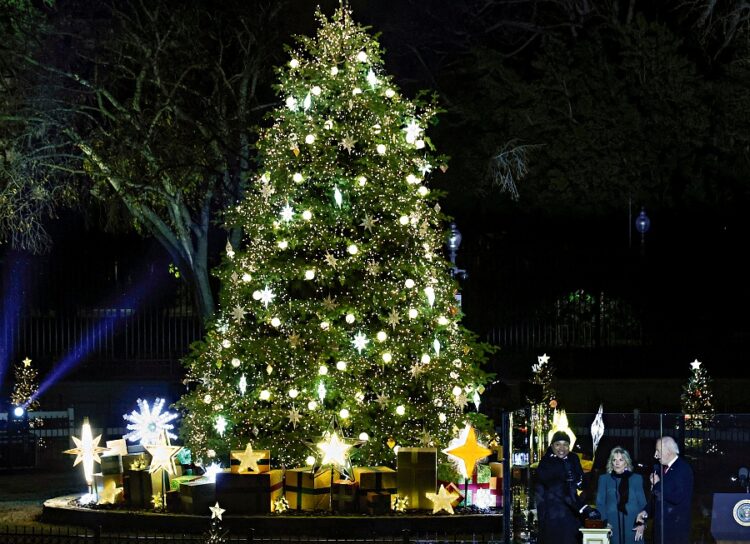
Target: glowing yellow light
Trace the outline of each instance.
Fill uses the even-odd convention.
[[[382,360],[386,363],[390,363],[392,359],[392,354],[387,352],[382,354]]]
[[[240,453],[231,453],[231,458],[241,461],[240,462],[238,470],[239,473],[248,472],[252,472],[256,473],[260,472],[258,464],[258,461],[262,459],[265,454],[253,451],[252,444],[248,442],[244,451]]]
[[[268,364],[266,368],[266,371],[268,375],[271,375],[273,372],[273,366],[269,364]]]
[[[348,254],[349,253],[352,255],[354,255],[358,253],[358,247],[354,244],[352,244],[347,247]]]
[[[281,240],[283,241],[278,242],[278,247],[283,250],[287,249],[288,245],[288,242],[285,240]]]
[[[473,474],[477,461],[491,454],[491,450],[477,442],[475,429],[470,425],[467,425],[463,430],[457,440],[452,441],[450,446],[442,451],[448,455],[460,461],[459,466],[462,470],[464,478],[471,478]]]
[[[293,399],[297,398],[299,394],[299,392],[298,390],[293,388],[294,389],[290,389],[288,392],[289,397]]]
[[[281,322],[279,318],[277,317],[273,317],[271,320],[271,324],[274,328],[278,328],[280,326]]]
[[[364,176],[359,176],[357,179],[358,182],[361,187],[364,187],[367,182],[367,178]]]
[[[418,314],[418,312],[416,309],[412,308],[410,308],[408,312],[408,315],[410,319],[414,319],[417,318]]]
[[[301,173],[297,172],[298,173],[293,174],[293,181],[299,183],[303,181],[303,176]]]
[[[422,354],[421,359],[422,364],[428,364],[431,360],[430,356],[429,355],[425,353],[426,354]]]
[[[331,465],[339,467],[345,466],[348,453],[352,446],[342,441],[335,431],[315,445],[321,453],[323,457],[321,461],[321,465]]]
[[[260,399],[266,401],[270,399],[271,394],[269,390],[262,390],[260,393]]]
[[[318,371],[319,375],[327,375],[328,373],[328,367],[324,365],[321,365]]]
[[[313,269],[309,269],[305,271],[305,279],[307,280],[311,280],[315,278],[315,270]]]
[[[336,365],[336,368],[341,371],[343,371],[347,369],[347,362],[345,361],[338,361]]]
[[[101,436],[93,437],[91,428],[88,417],[85,417],[82,424],[81,434],[81,438],[71,437],[75,444],[75,448],[63,451],[64,453],[76,456],[73,467],[83,462],[84,475],[88,486],[93,486],[94,463],[101,463],[100,453],[106,451],[106,448],[98,446]]]
[[[345,408],[340,410],[339,415],[340,418],[345,419],[349,418],[350,414],[348,409]]]
[[[382,155],[386,153],[386,146],[383,144],[379,144],[376,146],[376,150],[378,154]]]
[[[384,342],[387,338],[387,334],[383,331],[379,331],[376,335],[376,339],[380,342]]]
[[[405,282],[405,287],[409,289],[413,288],[415,285],[415,284],[414,280],[409,278]]]
[[[396,413],[401,416],[403,416],[405,413],[405,408],[403,405],[399,405],[396,409]]]
[[[548,433],[547,440],[548,444],[550,442],[555,432],[561,431],[566,433],[570,438],[570,447],[571,451],[577,440],[576,436],[571,429],[570,429],[566,412],[564,409],[559,410],[555,409],[553,415],[552,427]]]
[[[433,514],[436,514],[443,510],[450,514],[454,513],[452,502],[461,496],[454,492],[448,492],[445,488],[443,484],[441,484],[438,493],[430,492],[426,493],[426,497],[433,502]]]
[[[312,466],[315,464],[316,460],[314,456],[310,456],[306,457],[306,463],[308,466]]]
[[[358,437],[360,441],[365,441],[365,442],[369,440],[369,435],[365,432],[361,432]]]
[[[305,210],[304,212],[303,210],[302,217],[303,219],[308,221],[311,220],[312,216],[312,215],[311,211],[307,210]]]

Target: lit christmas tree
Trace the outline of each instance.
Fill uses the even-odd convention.
[[[712,388],[712,380],[702,363],[696,359],[691,363],[691,375],[689,381],[683,388],[683,392],[681,396],[682,411],[686,415],[686,428],[706,428],[707,424],[712,420],[715,413],[714,402]]]
[[[550,362],[550,358],[546,353],[538,357],[537,363],[532,365],[532,374],[531,383],[541,387],[541,399],[531,405],[531,434],[530,438],[531,446],[531,463],[537,463],[545,453],[548,445],[547,436],[552,424],[554,410],[557,406],[556,391],[554,387],[554,376],[555,370],[554,365]]]
[[[447,445],[467,420],[484,430],[489,422],[477,412],[487,376],[479,367],[487,348],[459,324],[461,313],[454,296],[457,285],[450,275],[450,265],[441,253],[448,225],[424,179],[436,170],[444,170],[443,158],[431,156],[425,131],[437,109],[427,101],[406,99],[385,73],[378,43],[353,21],[347,8],[339,8],[330,21],[318,13],[320,27],[316,38],[300,38],[287,66],[279,70],[283,106],[272,112],[272,125],[261,134],[258,146],[263,172],[233,214],[245,234],[242,247],[227,246],[227,259],[218,274],[222,282],[221,309],[204,340],[187,361],[188,376],[197,386],[178,403],[184,414],[181,430],[189,448],[199,456],[241,448],[250,439],[256,449],[273,449],[272,457],[287,466],[300,465],[309,454],[304,441],[323,434],[335,417],[347,438],[366,441],[356,452],[362,465],[394,463],[394,445]]]
[[[32,360],[27,357],[15,366],[15,383],[13,391],[11,395],[11,403],[15,406],[22,406],[28,411],[38,410],[39,406],[39,402],[33,397],[39,387],[37,370],[32,365]]]

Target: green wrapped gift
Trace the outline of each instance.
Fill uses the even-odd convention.
[[[426,493],[435,493],[437,484],[437,448],[400,448],[397,455],[397,470],[398,492],[399,496],[408,498],[408,509],[432,509],[432,502],[427,498]]]
[[[123,468],[122,457],[118,453],[113,455],[102,455],[100,458],[101,462],[100,464],[101,470],[101,474],[106,475],[114,475],[123,473]]]
[[[216,498],[221,505],[233,514],[266,514],[274,511],[274,502],[283,495],[283,470],[274,469],[267,472],[253,473],[243,473],[221,472],[216,475]]]
[[[286,469],[284,488],[285,496],[291,509],[308,511],[321,510],[330,510],[332,475],[331,470],[325,469],[314,472],[309,468]]]

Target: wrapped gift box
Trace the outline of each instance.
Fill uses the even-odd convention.
[[[489,489],[491,494],[494,499],[494,508],[501,508],[503,504],[503,479],[495,476],[491,476]]]
[[[274,503],[283,493],[283,470],[269,470],[268,472],[258,473],[240,473],[224,472],[216,474],[216,498],[223,508],[234,514],[265,514],[274,511]]]
[[[126,501],[132,506],[136,508],[151,508],[152,504],[152,498],[155,493],[160,493],[164,490],[169,490],[169,484],[163,485],[163,480],[165,477],[164,471],[158,471],[154,473],[149,473],[148,470],[126,470],[124,474],[124,485]]]
[[[263,455],[257,462],[259,473],[270,472],[270,450],[254,450],[254,453]],[[239,471],[240,460],[235,458],[234,456],[244,454],[245,450],[232,450],[230,457],[230,467],[232,473],[238,473]]]
[[[183,512],[191,514],[204,515],[208,515],[209,511],[209,507],[214,505],[216,501],[216,484],[207,478],[199,478],[199,479],[181,483],[179,491]]]
[[[94,473],[94,485],[96,489],[99,504],[114,504],[124,502],[123,485],[123,474],[110,474]]]
[[[127,444],[125,439],[118,439],[116,440],[106,441],[107,455],[119,455],[123,456],[128,454]]]
[[[490,485],[491,471],[490,467],[487,465],[477,465],[471,479],[464,482],[463,489],[467,490],[466,497],[466,505],[471,505],[475,504],[475,499],[476,495],[479,490],[489,490]]]
[[[400,448],[397,455],[397,471],[398,495],[408,498],[408,509],[432,509],[432,502],[426,497],[426,493],[436,492],[437,480],[437,448]]]
[[[366,495],[367,512],[372,515],[382,515],[387,513],[390,511],[391,503],[391,493],[384,491],[369,491]]]
[[[331,505],[333,511],[341,513],[349,513],[357,511],[358,507],[358,501],[357,497],[358,485],[356,482],[348,480],[335,480],[332,485],[331,492]]]
[[[182,506],[179,489],[168,491],[166,495],[166,508],[168,512],[173,513],[182,513]]]
[[[443,485],[448,493],[452,493],[458,495],[451,503],[452,506],[455,507],[459,506],[464,500],[464,494],[463,489],[459,487],[456,483],[452,482],[447,482],[439,480],[438,479],[437,486]],[[429,503],[431,509],[433,506],[433,502],[427,499],[427,503]]]
[[[286,470],[284,489],[286,498],[291,509],[300,510],[329,510],[331,495],[332,474],[330,470],[324,469],[314,473],[308,468],[299,468]]]
[[[122,456],[118,454],[112,455],[103,455],[100,457],[101,461],[100,465],[101,473],[105,475],[113,475],[117,474],[121,475],[123,472]]]
[[[397,490],[396,471],[388,467],[354,467],[353,470],[355,480],[359,485],[360,493],[365,493],[369,491],[385,491],[395,494]]]
[[[503,476],[503,462],[491,462],[488,464],[490,471],[490,476],[502,478]]]
[[[124,471],[131,470],[140,470],[148,468],[150,461],[150,456],[146,453],[142,452],[140,453],[130,453],[121,457],[121,461]]]

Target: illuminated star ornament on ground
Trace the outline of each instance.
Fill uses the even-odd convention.
[[[83,462],[84,473],[86,481],[90,487],[93,483],[94,463],[101,463],[100,453],[106,451],[106,449],[98,445],[101,438],[101,434],[94,439],[88,418],[84,418],[81,433],[81,438],[71,436],[76,446],[74,449],[65,450],[63,453],[76,456],[73,467]]]
[[[473,474],[477,461],[491,454],[491,450],[477,442],[475,429],[470,425],[467,425],[463,430],[457,440],[452,441],[451,445],[442,451],[459,462],[459,468],[462,469],[464,478],[471,478]]]
[[[443,510],[450,514],[454,514],[452,502],[461,496],[454,492],[448,492],[442,483],[438,492],[439,493],[434,493],[430,492],[426,493],[426,497],[433,502],[433,515]]]
[[[338,471],[346,478],[351,478],[351,463],[349,457],[351,448],[360,447],[364,442],[360,440],[353,440],[344,438],[334,419],[324,434],[314,445],[314,448],[321,456],[320,466],[331,466]]]
[[[133,442],[138,442],[142,445],[149,444],[156,444],[164,432],[171,439],[175,439],[178,437],[170,431],[175,427],[170,422],[179,416],[178,415],[167,411],[163,411],[164,399],[156,398],[151,408],[148,402],[141,399],[136,400],[140,411],[133,410],[130,414],[126,414],[122,417],[130,423],[126,427],[130,432],[122,437]]]
[[[181,446],[173,446],[169,444],[169,440],[163,436],[154,444],[143,445],[147,452],[152,456],[151,463],[149,467],[149,473],[153,473],[163,469],[171,475],[176,474],[176,468],[174,459],[177,454],[182,448]]]

